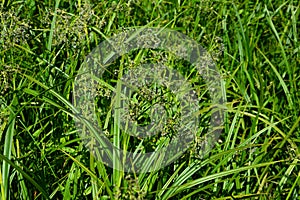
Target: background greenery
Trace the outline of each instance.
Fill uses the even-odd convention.
[[[300,2],[295,0],[270,0],[248,1],[199,0],[171,1],[159,0],[147,1],[137,0],[133,1],[57,0],[36,1],[32,0],[9,1],[1,0],[0,5],[0,99],[1,105],[0,130],[2,166],[0,172],[1,199],[300,199],[300,128],[299,124],[300,86],[300,59],[299,24]],[[191,149],[173,164],[155,172],[140,174],[118,172],[107,167],[93,157],[81,141],[79,130],[75,128],[67,101],[71,101],[74,79],[81,63],[91,50],[107,37],[121,32],[128,27],[146,26],[171,28],[189,36],[208,50],[214,58],[224,80],[228,111],[226,115],[224,129],[220,139],[209,155],[201,159],[197,157],[197,140]],[[119,142],[125,148],[130,149],[132,144],[128,140]],[[101,105],[109,111],[109,101],[102,100]],[[176,68],[176,60],[171,57],[167,61]],[[108,128],[113,141],[115,128]],[[149,140],[146,144],[156,146],[156,140]],[[204,83],[200,83],[198,88],[205,90]],[[135,57],[124,59],[128,63]],[[117,79],[113,75],[109,80]],[[150,51],[142,51],[146,55]]]

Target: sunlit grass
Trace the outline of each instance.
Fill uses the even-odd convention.
[[[217,0],[209,1],[98,1],[37,1],[0,1],[0,114],[1,164],[0,183],[1,199],[242,199],[298,199],[300,188],[299,160],[300,156],[300,131],[299,118],[300,92],[299,20],[300,6],[299,1],[221,1]],[[195,141],[188,150],[173,163],[162,169],[146,173],[128,173],[109,168],[93,155],[83,141],[82,131],[75,127],[74,121],[76,110],[73,104],[74,80],[86,56],[100,43],[130,27],[142,26],[171,28],[188,36],[203,46],[212,56],[224,80],[223,90],[227,99],[224,129],[213,150],[203,158],[199,158],[199,146],[200,136],[206,132],[210,113],[205,109],[211,105],[205,84],[188,64],[168,53],[152,50],[141,50],[132,52],[113,63],[98,89],[99,95],[97,103],[101,109],[97,111],[98,122],[104,132],[113,144],[125,150],[144,152],[168,144],[168,133],[148,138],[135,138],[126,134],[120,127],[121,114],[112,112],[113,108],[118,106],[122,98],[117,80],[129,69],[146,62],[163,62],[172,68],[180,71],[195,87],[196,94],[204,100],[198,103],[201,110],[200,127]],[[146,169],[153,167],[150,161],[142,166]],[[139,103],[148,106],[150,101]],[[84,126],[90,126],[89,122],[85,122]],[[120,164],[114,159],[114,165]]]

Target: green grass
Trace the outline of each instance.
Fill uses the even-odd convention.
[[[295,0],[253,1],[189,0],[181,1],[98,1],[36,0],[13,1],[1,0],[0,5],[0,133],[1,144],[0,192],[1,199],[266,199],[300,199],[300,108],[300,51],[299,24],[300,2]],[[109,168],[93,155],[85,145],[81,130],[75,127],[74,121],[76,109],[72,103],[74,90],[74,80],[86,56],[98,45],[116,34],[121,33],[129,27],[156,27],[173,29],[188,36],[199,43],[212,55],[224,81],[222,90],[227,99],[225,121],[221,136],[212,151],[204,157],[199,157],[201,136],[208,131],[211,104],[206,84],[193,70],[190,64],[167,52],[152,49],[136,50],[122,57],[112,64],[99,82],[97,105],[97,122],[111,142],[122,149],[138,152],[158,150],[162,146],[167,145],[174,131],[172,123],[161,134],[148,138],[139,138],[127,135],[120,127],[122,114],[117,111],[112,115],[113,108],[118,107],[122,99],[120,82],[116,81],[125,73],[139,64],[162,61],[170,67],[177,70],[193,84],[197,95],[202,99],[199,103],[200,126],[194,142],[189,149],[174,162],[164,168],[146,173],[130,173]],[[146,110],[156,101],[144,100],[137,93],[134,106]],[[149,161],[142,167],[149,169],[153,167]],[[146,119],[150,112],[145,112],[139,120]],[[89,122],[84,122],[83,129],[90,126]],[[114,166],[119,165],[118,160],[114,159]],[[174,100],[172,95],[167,96],[170,101]]]

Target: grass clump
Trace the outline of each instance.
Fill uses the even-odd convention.
[[[1,1],[0,6],[0,134],[1,159],[0,182],[1,199],[298,199],[300,188],[299,150],[300,142],[299,108],[300,100],[299,20],[300,6],[298,1],[213,1],[138,1],[68,1],[64,0],[48,1]],[[112,143],[124,149],[140,152],[145,152],[167,144],[170,140],[169,136],[176,124],[169,123],[159,137],[143,138],[129,136],[118,127],[118,118],[112,116],[114,88],[123,72],[129,71],[139,64],[150,62],[161,62],[178,71],[191,82],[200,101],[200,126],[192,146],[174,162],[166,167],[156,171],[138,174],[119,171],[110,168],[95,158],[84,144],[80,136],[81,132],[75,127],[71,103],[73,99],[74,81],[80,67],[87,55],[103,41],[131,27],[141,26],[169,28],[185,34],[203,46],[212,55],[224,81],[222,89],[227,99],[224,129],[213,150],[206,157],[198,158],[201,136],[207,132],[211,113],[209,108],[211,104],[206,83],[195,73],[190,65],[168,53],[149,49],[135,51],[123,56],[110,66],[111,70],[105,74],[103,80],[108,84],[98,88],[97,111],[98,122]],[[154,92],[155,86],[144,88],[141,94],[136,94],[131,111],[144,113],[137,119],[143,127],[149,123],[149,112],[141,112],[158,102],[144,98],[146,92]],[[176,99],[172,95],[168,95],[170,119],[177,114]],[[167,90],[158,87],[161,93]]]

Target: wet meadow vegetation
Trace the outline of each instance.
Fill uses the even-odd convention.
[[[168,199],[300,199],[300,189],[300,32],[300,2],[295,0],[282,1],[278,0],[237,1],[229,0],[131,0],[127,1],[65,0],[22,0],[18,1],[2,0],[0,4],[0,156],[1,163],[0,174],[0,199]],[[72,113],[72,105],[75,77],[86,56],[103,41],[131,27],[144,27],[142,26],[173,29],[186,35],[199,43],[210,53],[223,79],[223,91],[226,96],[226,110],[223,130],[213,149],[204,157],[199,157],[199,142],[207,130],[210,103],[205,82],[189,68],[189,64],[170,54],[149,49],[134,52],[119,59],[111,68],[104,80],[107,84],[98,88],[97,111],[99,125],[110,140],[118,143],[121,148],[133,151],[137,148],[142,152],[155,150],[159,145],[165,145],[174,132],[175,121],[170,121],[159,135],[144,139],[123,136],[115,123],[118,119],[111,117],[111,92],[120,74],[120,63],[124,70],[132,68],[137,63],[144,63],[152,61],[162,61],[178,71],[193,83],[196,93],[203,100],[199,102],[200,127],[192,146],[173,163],[159,170],[146,173],[128,173],[112,169],[96,159],[82,141],[80,130],[76,129]],[[146,109],[155,103],[144,97],[152,97],[153,85],[136,93],[136,98],[128,115],[136,116],[140,109]],[[137,119],[141,123],[148,123],[150,117],[146,114]],[[172,108],[176,108],[176,102],[171,95],[168,101],[173,101]],[[169,115],[176,116],[176,109]],[[164,93],[167,89],[155,89]]]

